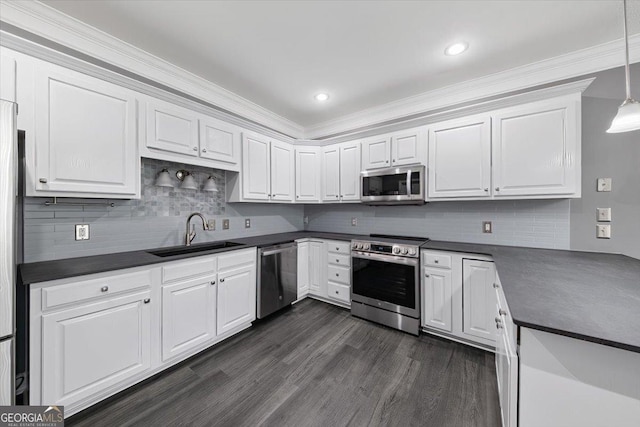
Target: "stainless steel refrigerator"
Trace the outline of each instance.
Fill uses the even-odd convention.
[[[17,280],[17,266],[21,259],[21,196],[19,189],[18,136],[16,124],[16,103],[0,100],[0,405],[11,405],[15,403],[15,333],[16,329],[15,320],[15,291]]]

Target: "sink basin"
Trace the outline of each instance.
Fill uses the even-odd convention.
[[[226,248],[234,247],[243,245],[241,243],[227,242],[216,242],[218,243],[207,244],[203,244],[195,246],[187,246],[176,248],[171,248],[146,251],[147,253],[161,257],[169,257],[171,256],[188,254]]]

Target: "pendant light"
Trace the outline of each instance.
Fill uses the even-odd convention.
[[[165,168],[158,173],[156,178],[155,185],[161,187],[173,187],[173,183],[171,182],[171,178],[169,173],[167,169]]]
[[[626,10],[626,0],[623,0],[623,25],[624,31],[625,53],[626,98],[618,110],[617,114],[614,118],[610,127],[606,132],[609,133],[617,133],[640,130],[640,103],[631,98],[630,81],[629,56]]]
[[[213,176],[209,176],[204,185],[203,190],[209,192],[219,192],[218,187],[214,177]]]
[[[176,172],[176,176],[182,183],[180,187],[182,189],[197,190],[198,188],[197,184],[194,179],[192,174],[188,171],[184,170],[179,170]]]

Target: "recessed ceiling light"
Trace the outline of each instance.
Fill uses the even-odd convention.
[[[315,100],[321,102],[327,101],[329,99],[329,95],[325,93],[319,93],[314,96]]]
[[[452,44],[445,49],[445,55],[452,56],[454,56],[462,53],[468,49],[468,43],[464,42],[460,42]]]

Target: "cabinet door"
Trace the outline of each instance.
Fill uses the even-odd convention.
[[[493,341],[495,341],[495,292],[493,288],[493,284],[495,280],[495,271],[493,262],[471,260],[463,259],[463,332],[468,335]]]
[[[303,202],[319,202],[321,197],[320,192],[321,184],[321,149],[318,147],[303,147],[295,149],[296,162],[295,166],[296,176],[295,189],[296,187],[296,201]]]
[[[445,271],[440,269],[424,268],[422,303],[422,325],[450,332],[452,331],[452,282],[451,271]]]
[[[334,145],[330,146],[322,147],[322,160],[321,164],[322,170],[322,200],[330,202],[338,202],[340,195],[340,149],[338,145]]]
[[[294,147],[290,144],[277,141],[271,141],[271,163],[270,167],[271,175],[271,200],[278,201],[285,201],[290,202],[294,201],[295,185],[295,170]]]
[[[297,263],[297,282],[298,298],[300,299],[304,297],[309,293],[310,271],[310,242],[302,242],[298,244]]]
[[[360,165],[361,155],[359,142],[352,142],[340,144],[340,201],[360,201]]]
[[[255,265],[251,265],[218,273],[218,298],[217,321],[217,332],[219,336],[238,327],[251,322],[256,319],[256,269]]]
[[[162,287],[162,360],[166,361],[174,356],[185,352],[205,342],[212,340],[216,335],[215,319],[216,305],[216,275],[166,286]]]
[[[408,165],[415,164],[421,164],[425,161],[424,156],[426,149],[426,142],[425,138],[426,128],[416,128],[393,134],[391,138],[391,162],[392,166]]]
[[[199,153],[198,128],[198,117],[196,113],[190,110],[165,102],[151,99],[146,102],[146,143],[147,147],[180,154],[197,157]]]
[[[15,395],[13,380],[14,371],[13,369],[14,351],[13,347],[14,339],[7,339],[0,342],[0,406],[8,406],[14,404],[14,393]]]
[[[491,197],[491,161],[490,116],[475,116],[436,124],[430,127],[428,146],[429,150],[428,171],[428,198],[473,197]]]
[[[503,110],[493,114],[493,171],[494,197],[535,195],[572,194],[578,191],[580,159],[580,120],[579,95],[537,102]]]
[[[99,197],[107,196],[129,198],[138,194],[140,175],[139,159],[137,153],[136,124],[136,102],[134,93],[112,84],[76,72],[51,65],[40,65],[36,71],[35,138],[36,157],[35,168],[35,191],[50,192],[93,193]]]
[[[365,170],[387,167],[391,166],[390,162],[391,152],[391,139],[389,135],[383,135],[366,139],[362,143],[362,169]]]
[[[69,405],[130,378],[150,368],[150,358],[151,308],[149,303],[150,291],[139,293],[98,303],[88,304],[42,316],[42,392],[41,401],[57,405]]]
[[[514,346],[512,346],[506,329],[504,328],[497,329],[496,346],[496,354],[495,359],[499,399],[503,427],[517,427],[517,413],[518,361]]]
[[[270,160],[269,156],[270,146],[270,142],[268,138],[258,134],[247,132],[243,132],[243,166],[242,170],[243,178],[243,196],[245,199],[268,200],[270,192]]]
[[[314,295],[322,297],[327,297],[327,287],[326,278],[324,273],[327,269],[326,252],[326,246],[324,242],[312,241],[309,247],[309,292]]]
[[[200,119],[200,157],[226,163],[230,165],[240,165],[241,130],[238,127],[213,118],[208,117]]]

